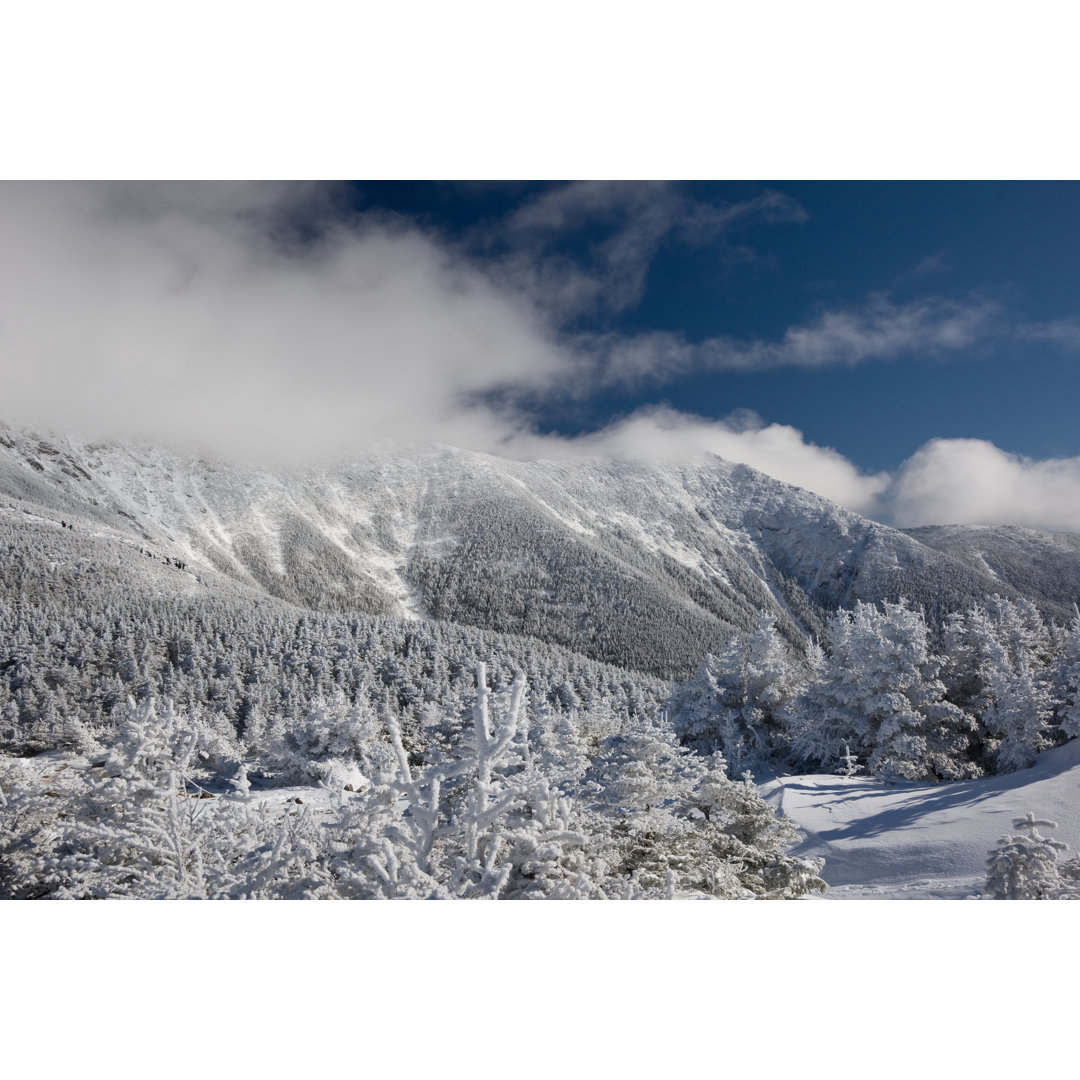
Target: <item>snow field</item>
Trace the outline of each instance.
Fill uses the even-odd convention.
[[[1058,829],[1046,833],[1067,845],[1074,854],[1080,848],[1080,739],[1041,754],[1033,767],[1005,775],[943,784],[886,784],[870,778],[815,775],[777,777],[759,785],[766,802],[787,814],[806,836],[792,851],[802,857],[823,857],[826,861],[822,875],[831,887],[826,896],[833,899],[872,898],[922,899],[961,898],[979,894],[985,881],[987,855],[1002,836],[1016,832],[1011,823],[1028,812],[1057,821]]]

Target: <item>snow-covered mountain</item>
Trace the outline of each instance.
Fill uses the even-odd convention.
[[[65,521],[110,544],[183,564],[186,572],[322,610],[430,617],[547,640],[601,660],[668,676],[689,674],[703,655],[752,630],[758,610],[771,611],[787,641],[796,644],[821,631],[826,612],[862,600],[907,598],[934,619],[995,592],[1032,598],[1051,617],[1066,619],[1080,593],[1080,537],[1002,529],[893,530],[752,469],[715,458],[697,464],[646,464],[609,460],[523,462],[439,446],[416,449],[379,444],[352,460],[299,473],[214,462],[146,445],[89,442],[0,427],[0,513]]]

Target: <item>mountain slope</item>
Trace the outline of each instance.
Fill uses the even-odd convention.
[[[520,462],[444,447],[408,449],[379,443],[353,461],[291,473],[209,461],[149,446],[94,443],[0,428],[0,507],[67,522],[110,541],[184,563],[189,571],[224,576],[243,589],[323,610],[431,617],[543,639],[605,661],[669,677],[689,674],[705,654],[752,630],[759,610],[771,611],[788,642],[800,649],[807,634],[820,634],[827,611],[856,601],[906,597],[935,619],[996,591],[1015,598],[1026,585],[956,551],[874,523],[801,489],[716,458],[698,464],[641,464],[610,460]],[[1074,597],[1039,588],[1034,598],[1060,616]]]
[[[1060,621],[1067,621],[1077,614],[1073,606],[1080,597],[1080,536],[1069,533],[1039,531],[1017,526],[974,526],[948,525],[904,530],[909,536],[974,568],[989,573],[1002,587],[1015,589]]]

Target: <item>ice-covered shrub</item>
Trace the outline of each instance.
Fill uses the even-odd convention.
[[[123,895],[162,898],[206,897],[203,852],[208,830],[197,785],[191,785],[197,766],[198,733],[167,706],[160,714],[152,698],[139,704],[131,703],[130,711],[103,760],[91,770],[89,782],[73,812],[71,826],[66,829],[60,855],[69,879],[58,895],[79,898]]]
[[[266,762],[282,783],[325,783],[343,790],[346,785],[358,791],[392,766],[393,754],[385,729],[371,705],[361,697],[351,706],[340,697],[333,701],[316,701],[297,722],[283,729],[265,757]]]
[[[7,803],[0,839],[0,876],[5,894],[68,897],[446,898],[795,897],[821,886],[819,864],[788,856],[794,828],[766,805],[748,779],[731,780],[719,753],[706,762],[680,745],[664,722],[640,714],[619,734],[584,737],[570,715],[529,714],[524,676],[493,693],[484,662],[478,664],[471,726],[449,738],[437,754],[414,759],[405,747],[398,715],[390,705],[376,719],[347,708],[310,713],[289,747],[300,770],[323,789],[315,807],[268,793],[265,774],[253,785],[244,759],[207,778],[198,721],[151,699],[133,703],[105,754],[74,771],[65,791],[25,793],[13,777],[0,780]],[[363,784],[345,786],[328,779],[327,769],[341,760],[366,770]],[[603,710],[595,732],[607,731],[616,719]]]

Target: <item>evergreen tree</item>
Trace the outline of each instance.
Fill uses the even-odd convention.
[[[1061,696],[1062,707],[1060,728],[1062,733],[1069,738],[1080,737],[1080,615],[1071,624],[1060,663],[1061,673],[1060,683],[1062,691]]]
[[[1012,828],[1028,832],[1003,836],[987,859],[988,870],[985,892],[989,899],[1029,900],[1055,899],[1065,884],[1060,876],[1057,860],[1057,853],[1066,849],[1067,845],[1042,836],[1037,827],[1056,828],[1056,823],[1048,820],[1038,819],[1029,811],[1025,817],[1014,819]]]
[[[722,751],[732,775],[741,775],[742,771],[768,766],[786,743],[794,707],[805,682],[775,627],[775,617],[763,611],[758,614],[757,627],[747,640],[732,639],[719,657],[707,656],[694,679],[676,689],[666,706],[682,742],[705,756],[717,750]]]
[[[966,755],[971,722],[958,707],[945,700],[945,687],[938,677],[943,660],[930,652],[924,619],[902,603],[883,603],[883,611],[860,601],[853,612],[840,610],[829,623],[829,655],[818,680],[810,684],[803,700],[803,726],[794,743],[795,754],[829,769],[849,771],[852,751],[871,774],[910,780],[955,779],[972,773]]]
[[[1007,772],[1032,765],[1037,753],[1053,744],[1050,723],[1053,717],[1055,672],[1061,668],[1051,662],[1053,639],[1034,606],[1025,601],[1011,601],[995,595],[962,616],[953,616],[947,624],[944,643],[948,656],[946,675],[949,699],[967,711],[976,722],[971,756],[987,771]]]
[[[1013,670],[1004,649],[998,649],[998,665],[990,677],[991,703],[983,717],[983,724],[987,731],[999,739],[996,755],[996,772],[1006,773],[1033,766],[1037,754],[1051,745],[1046,732],[1053,710],[1046,682],[1032,673],[1021,660],[1019,670]]]
[[[677,736],[683,744],[706,756],[719,748],[721,737],[720,726],[718,720],[721,692],[716,675],[717,660],[711,653],[706,655],[696,675],[685,683],[678,684],[666,704],[666,710]]]
[[[850,748],[846,742],[844,748],[844,754],[841,759],[843,766],[843,775],[850,778],[860,771],[862,767],[859,763],[857,758],[851,753]]]

